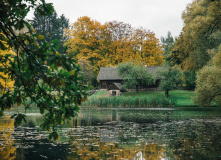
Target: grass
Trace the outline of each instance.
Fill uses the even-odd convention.
[[[98,91],[94,94],[91,96],[89,96],[88,100],[81,105],[89,106],[108,107],[156,107],[177,106],[193,106],[195,105],[192,99],[195,95],[194,91],[180,90],[174,90],[169,92],[169,98],[166,98],[163,91],[151,91],[137,92],[139,93],[133,92],[127,92],[122,95],[123,96],[114,97],[106,95],[107,91]]]
[[[194,91],[184,90],[171,90],[173,91],[169,91],[169,93],[170,97],[174,97],[175,98],[177,102],[176,101],[176,106],[191,106],[195,105],[193,99],[193,98],[195,95]],[[123,95],[123,96],[127,97],[128,96],[138,97],[142,97],[146,96],[152,98],[150,97],[159,96],[163,96],[164,94],[164,92],[162,91],[150,91],[148,92],[137,92],[139,93],[133,92],[128,92]]]
[[[176,90],[172,91],[168,94],[172,94],[170,95],[176,97],[177,101],[177,104],[175,105],[180,106],[193,106],[195,105],[193,99],[195,96],[195,95],[194,91],[182,90]]]
[[[94,94],[88,97],[88,100],[101,97],[108,96],[105,94],[109,91],[96,91]]]

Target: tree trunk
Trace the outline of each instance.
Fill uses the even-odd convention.
[[[136,91],[138,94],[138,85],[136,85]]]
[[[166,90],[165,92],[165,96],[168,97],[169,97],[169,90]]]

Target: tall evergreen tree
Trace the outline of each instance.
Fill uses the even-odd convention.
[[[171,32],[169,31],[168,30],[167,37],[161,37],[161,43],[163,44],[165,55],[164,53],[165,59],[165,64],[170,66],[174,65],[173,64],[168,55],[169,55],[171,49],[174,45],[174,38],[172,36]]]
[[[63,44],[66,39],[66,38],[64,35],[64,29],[69,27],[69,20],[62,14],[59,18],[58,16],[56,12],[55,11],[52,15],[44,16],[45,17],[40,16],[37,12],[35,12],[33,21],[31,23],[37,34],[42,35],[43,35],[45,40],[49,42],[52,42],[53,40],[57,40],[59,44],[58,48],[58,52],[60,53],[64,53],[65,51]]]

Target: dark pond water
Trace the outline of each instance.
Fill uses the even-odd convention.
[[[165,159],[192,159],[196,160],[221,159],[221,108],[167,108],[133,109],[84,109],[80,110],[78,117],[65,122],[63,125],[58,127],[61,138],[55,142],[48,140],[48,133],[39,127],[43,117],[34,110],[29,111],[27,114],[28,123],[16,128],[14,126],[13,121],[6,117],[0,119],[0,159],[7,160],[14,159],[18,160],[55,159],[115,159]],[[18,109],[15,109],[5,114],[9,116]]]

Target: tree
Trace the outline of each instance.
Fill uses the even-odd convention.
[[[45,40],[49,42],[51,42],[54,40],[58,40],[59,47],[57,49],[59,53],[64,53],[65,49],[63,45],[65,40],[67,40],[67,37],[64,36],[64,29],[68,28],[69,26],[69,20],[62,14],[59,18],[55,10],[52,14],[52,15],[41,16],[37,11],[34,13],[34,17],[32,21],[31,20],[31,24],[35,30],[36,33],[40,35],[44,36]],[[40,42],[39,40],[38,42]]]
[[[168,37],[161,37],[161,41],[163,45],[164,48],[165,64],[169,66],[173,66],[173,61],[172,63],[169,57],[169,53],[170,55],[171,50],[174,46],[174,38],[172,36],[170,31],[168,31],[167,36]]]
[[[196,85],[196,72],[192,70],[190,71],[183,71],[183,73],[185,84],[188,89],[194,90]]]
[[[164,90],[165,92],[165,96],[168,97],[169,97],[169,91],[174,89],[176,87],[181,83],[181,75],[180,71],[176,69],[172,69],[172,70],[161,72],[157,74],[161,74],[158,76],[161,77],[160,82],[159,88],[160,90]]]
[[[0,70],[1,68],[0,75],[0,94],[2,94],[6,92],[8,90],[13,90],[14,85],[14,81],[12,81],[9,77],[8,73],[4,73],[4,71],[7,67],[11,67],[9,65],[10,61],[12,61],[12,56],[15,56],[15,54],[12,50],[8,49],[9,50],[0,50],[0,59],[2,63],[0,63]],[[7,57],[5,60],[5,56],[10,57],[9,60]]]
[[[88,17],[84,16],[85,17],[81,17],[73,24],[72,29],[68,30],[66,30],[66,35],[69,37],[65,44],[68,48],[68,53],[76,53],[76,55],[75,55],[78,60],[83,58],[84,59],[89,60],[91,64],[97,72],[98,71],[99,71],[101,63],[104,63],[105,61],[100,54],[99,43],[100,32],[100,28],[101,24],[99,22],[92,20]]]
[[[212,56],[211,52],[216,53],[218,49],[221,42],[221,37],[220,39],[221,31],[221,14],[220,10],[221,6],[221,0],[195,0],[187,6],[186,10],[182,13],[182,18],[184,22],[184,26],[180,35],[176,41],[175,45],[170,54],[169,57],[175,64],[181,65],[184,70],[192,70],[197,71],[206,65],[213,55]]]
[[[221,104],[221,80],[220,82],[221,76],[221,44],[219,50],[219,51],[214,57],[212,60],[210,65],[207,65],[202,68],[197,74],[196,86],[195,93],[196,93],[195,102],[197,105],[204,106],[208,106],[212,104],[213,103],[215,103],[220,106]]]
[[[140,28],[135,30],[134,29],[133,40],[132,42],[133,46],[132,48],[136,49],[135,50],[134,52],[136,53],[135,60],[142,62],[148,66],[161,66],[164,62],[164,57],[163,48],[158,39],[156,38],[154,33],[142,28]]]
[[[142,28],[136,29],[132,28],[130,24],[125,23],[116,21],[109,22],[102,25],[102,24],[95,20],[91,20],[91,18],[85,16],[79,18],[73,25],[71,29],[66,30],[66,34],[69,38],[65,44],[68,48],[68,52],[71,53],[73,52],[76,53],[76,58],[79,59],[83,58],[89,60],[95,71],[98,72],[100,69],[100,67],[105,67],[109,65],[115,66],[123,62],[128,62],[139,61],[150,66],[158,66],[164,64],[164,58],[163,53],[162,46],[159,42],[154,33]]]
[[[47,3],[43,0],[39,1],[31,0],[22,1],[24,0],[4,0],[0,2],[0,33],[5,34],[0,36],[0,45],[2,51],[12,47],[16,54],[11,61],[7,53],[0,59],[0,63],[4,64],[5,61],[9,61],[8,67],[2,68],[1,66],[1,71],[8,74],[8,79],[15,80],[14,91],[8,90],[0,96],[0,101],[1,111],[11,108],[15,103],[18,106],[30,99],[30,104],[24,106],[27,110],[34,102],[44,117],[44,121],[41,126],[48,131],[52,131],[49,136],[49,138],[57,139],[58,135],[56,131],[56,124],[61,124],[64,120],[76,115],[77,113],[79,104],[86,99],[86,86],[83,85],[83,77],[79,75],[80,67],[76,64],[76,60],[73,59],[73,54],[60,54],[56,51],[57,45],[56,41],[47,42],[42,35],[37,34],[29,23],[24,19],[31,8],[34,8],[37,13],[41,16],[53,15],[52,14],[54,10],[52,4]],[[24,120],[25,122],[25,115],[21,113],[17,113],[11,117],[15,119],[15,125],[19,124]],[[16,35],[14,31],[19,31],[25,27],[29,28],[27,32],[21,32]],[[48,59],[52,54],[53,58]],[[55,96],[51,93],[56,92]]]
[[[136,65],[136,66],[132,63],[130,62],[126,62],[128,63],[120,63],[118,66],[118,71],[119,75],[121,75],[123,79],[124,83],[125,86],[129,88],[134,87],[136,87],[136,91],[138,94],[138,87],[142,85],[149,85],[153,84],[153,78],[151,76],[144,67],[140,65]]]
[[[83,75],[84,83],[84,84],[91,85],[95,86],[96,84],[96,75],[94,70],[92,66],[88,60],[81,58],[83,59],[78,60],[78,64],[80,65],[82,74]]]

